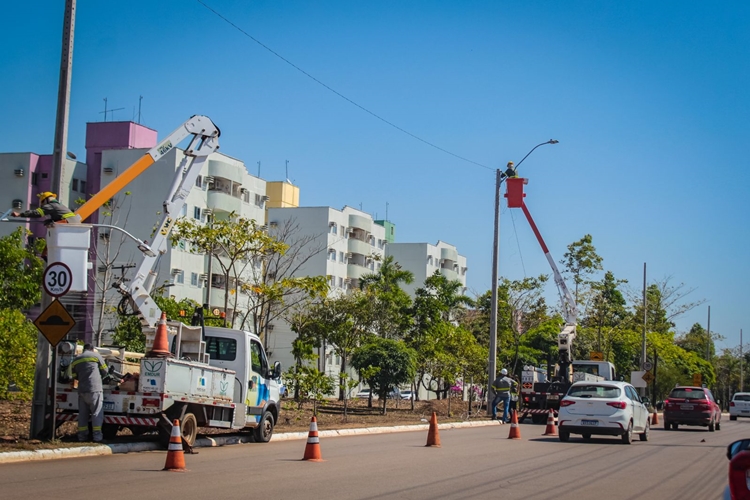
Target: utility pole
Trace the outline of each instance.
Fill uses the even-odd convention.
[[[642,341],[641,364],[641,370],[646,362],[646,341],[647,319],[647,297],[646,274],[646,263],[644,263],[643,270],[643,305],[644,313],[643,324]],[[646,396],[646,387],[641,387],[640,390],[641,396]]]
[[[74,41],[74,32],[76,8],[76,0],[66,0],[64,15],[61,59],[56,117],[53,158],[50,189],[56,193],[60,193],[63,165],[67,143],[70,96],[70,89],[72,73],[72,61]],[[50,371],[50,344],[40,332],[37,341],[37,350],[31,421],[30,426],[30,438],[34,439],[42,432],[45,422],[45,417],[48,412],[48,390],[51,372],[53,382],[57,380],[54,368],[55,356],[53,352],[53,369]],[[53,299],[43,291],[42,296],[42,311],[51,304]],[[52,398],[52,410],[54,410],[55,396],[53,393]],[[54,436],[54,420],[52,426]]]
[[[743,392],[744,386],[743,361],[743,332],[741,328],[740,333],[740,392]]]
[[[706,359],[709,363],[711,360],[711,335],[710,331],[711,309],[709,305],[708,307],[707,330],[707,334],[706,355]]]

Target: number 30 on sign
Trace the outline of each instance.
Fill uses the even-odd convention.
[[[70,290],[72,283],[72,273],[69,267],[65,264],[61,262],[56,262],[48,265],[44,272],[43,285],[46,293],[53,297],[59,297],[64,295]]]

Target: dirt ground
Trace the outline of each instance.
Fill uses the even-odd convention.
[[[433,411],[437,413],[439,422],[459,421],[469,419],[486,419],[485,414],[468,416],[468,403],[453,398],[450,404],[450,416],[448,410],[448,400],[414,401],[414,409],[410,400],[388,400],[386,415],[382,415],[382,402],[374,399],[372,408],[368,408],[368,400],[349,400],[348,405],[348,414],[344,416],[342,402],[331,400],[319,404],[317,418],[319,430],[366,427],[420,424],[429,420]],[[52,442],[29,439],[29,430],[31,410],[31,402],[0,400],[0,452],[7,451],[26,450],[80,446],[75,440],[76,422],[67,422],[61,426],[58,433],[59,441]],[[308,431],[313,413],[313,403],[298,403],[290,399],[284,399],[282,403],[282,410],[275,428],[275,433]],[[148,437],[134,438],[127,429],[122,429],[115,440],[124,442],[136,439],[141,440]],[[198,434],[207,435],[237,432],[218,429],[201,428]]]

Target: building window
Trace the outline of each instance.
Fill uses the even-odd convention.
[[[339,288],[343,288],[343,277],[338,277],[338,286]]]
[[[195,206],[197,207],[194,207],[194,213],[193,218],[197,220],[201,220],[201,211],[200,207]]]
[[[427,263],[428,265],[432,265],[433,263],[433,258],[430,254],[427,259]]]
[[[47,179],[49,175],[48,173],[42,173],[41,175],[42,179]]]
[[[329,260],[333,261],[334,263],[336,260],[336,251],[332,249],[333,250],[329,250]]]
[[[38,174],[36,173],[32,173],[31,175],[32,185],[37,185],[38,181]]]
[[[201,188],[203,187],[203,180],[202,176],[198,175],[196,179],[195,184],[196,187]]]
[[[184,271],[180,270],[175,276],[175,283],[180,284],[184,284]]]
[[[198,286],[198,274],[196,273],[191,273],[191,285],[194,286]]]
[[[78,179],[72,179],[72,184],[71,188],[73,191],[77,191],[78,189]]]
[[[249,203],[250,198],[250,194],[249,191],[244,191],[242,194],[242,200],[247,203]]]
[[[344,262],[344,252],[340,251],[339,254],[339,260],[340,262]]]
[[[332,222],[330,223],[329,224],[329,233],[334,235],[337,234],[337,227],[336,223]]]
[[[375,240],[374,236],[370,236],[369,238],[369,242],[371,246],[375,246]]]
[[[184,217],[187,215],[187,208],[188,208],[187,204],[183,204],[182,208],[181,208],[179,216]]]
[[[335,285],[335,277],[330,275],[328,277],[328,284],[330,287],[334,287]]]
[[[80,191],[81,193],[85,193],[86,191],[86,181],[81,180],[80,183]]]

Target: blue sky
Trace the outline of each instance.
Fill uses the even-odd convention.
[[[481,293],[490,288],[495,169],[520,159],[534,146],[553,137],[561,143],[540,147],[521,165],[520,174],[529,178],[526,201],[554,257],[559,261],[569,244],[590,233],[606,267],[638,293],[645,261],[650,282],[671,277],[671,284],[694,290],[686,299],[707,302],[676,321],[681,332],[696,322],[704,324],[711,305],[711,329],[727,337],[722,346],[738,346],[741,327],[750,336],[748,276],[748,121],[750,109],[750,2],[446,1],[326,2],[201,0],[248,34],[243,34],[196,0],[107,2],[78,0],[68,150],[83,155],[85,122],[102,121],[105,97],[116,121],[134,119],[143,95],[141,122],[165,135],[193,114],[208,114],[222,129],[222,152],[244,160],[251,172],[269,180],[282,180],[286,175],[300,187],[303,206],[359,207],[375,216],[396,222],[399,241],[453,243],[468,260],[470,289]],[[29,0],[6,5],[0,70],[4,76],[0,104],[5,116],[0,151],[52,152],[64,0]],[[502,209],[499,274],[515,279],[549,272],[548,265],[520,211]],[[351,104],[251,39],[249,35],[327,86],[369,111]],[[403,133],[385,120],[452,155]]]

